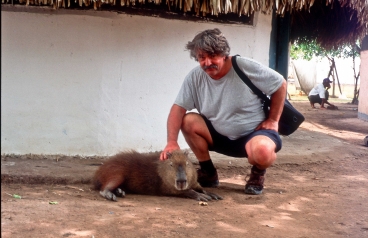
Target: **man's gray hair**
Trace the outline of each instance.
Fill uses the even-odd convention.
[[[217,28],[213,29],[209,29],[201,32],[196,35],[193,40],[188,42],[186,46],[186,49],[190,51],[190,57],[196,59],[194,60],[198,61],[197,56],[200,50],[201,51],[208,54],[208,55],[212,55],[229,56],[230,52],[230,47],[227,40],[220,30]]]

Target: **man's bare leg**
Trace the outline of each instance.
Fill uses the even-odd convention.
[[[275,150],[276,149],[276,145],[269,137],[261,135],[252,138],[246,145],[246,149],[248,156],[248,160],[250,164],[254,165],[258,168],[261,169],[265,169],[269,167],[273,164],[277,157]]]
[[[203,118],[197,113],[187,113],[184,117],[181,129],[186,141],[196,156],[199,162],[210,160],[209,150],[208,149],[208,145],[213,143],[210,133]]]
[[[266,168],[270,167],[275,161],[277,156],[275,151],[276,147],[275,143],[269,138],[266,136],[260,135],[252,138],[246,145],[246,150],[248,155],[248,159],[249,163],[253,165],[250,177],[245,187],[245,193],[249,194],[258,195],[263,192],[264,176],[266,172]]]
[[[198,176],[198,182],[204,187],[217,187],[219,183],[217,171],[212,162],[209,152],[208,147],[213,144],[212,138],[205,122],[200,114],[194,113],[187,113],[184,117],[181,129],[186,141],[196,156],[199,162],[201,169],[197,170]]]

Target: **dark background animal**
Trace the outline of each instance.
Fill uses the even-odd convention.
[[[125,192],[130,193],[151,195],[187,197],[201,201],[216,200],[223,198],[216,194],[204,191],[197,181],[197,173],[192,163],[189,159],[187,153],[182,151],[175,151],[169,154],[167,160],[163,161],[159,160],[160,152],[148,153],[139,153],[135,151],[128,151],[113,156],[100,166],[93,177],[93,182],[95,190],[100,190],[100,194],[108,200],[116,201],[116,196],[125,197]]]

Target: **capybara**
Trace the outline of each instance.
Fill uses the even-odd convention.
[[[159,160],[160,152],[146,153],[140,153],[133,151],[123,152],[113,156],[100,166],[94,175],[93,180],[94,189],[99,190],[102,196],[109,200],[116,201],[116,196],[125,197],[125,192],[129,193],[164,196],[175,196],[191,198],[200,201],[208,201],[213,199],[218,200],[223,198],[216,194],[204,191],[197,181],[197,173],[192,163],[188,158],[188,153],[178,150],[168,154],[168,159],[163,161]]]

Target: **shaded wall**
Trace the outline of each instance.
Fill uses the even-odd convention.
[[[271,25],[271,15],[256,14],[256,26],[230,25],[170,20],[153,17],[135,16],[106,12],[61,9],[56,11],[46,9],[33,12],[16,12],[2,7],[1,22],[1,64],[2,68],[1,83],[1,153],[13,153],[20,154],[29,153],[97,155],[110,155],[125,149],[135,149],[141,151],[161,150],[166,144],[166,120],[170,108],[185,76],[197,63],[189,57],[189,53],[184,50],[185,45],[197,32],[210,28],[219,27],[229,40],[232,53],[250,57],[268,65]],[[180,145],[184,148],[188,148],[184,140],[180,135]],[[24,7],[20,9],[36,9]]]

